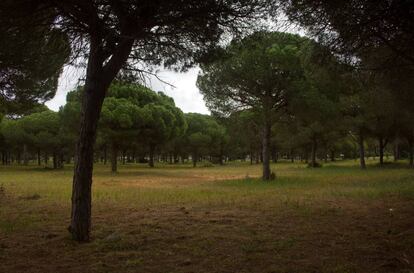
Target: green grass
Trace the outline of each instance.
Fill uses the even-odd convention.
[[[185,165],[161,165],[154,169],[150,169],[145,165],[132,165],[120,166],[119,174],[110,174],[109,166],[95,165],[93,191],[93,202],[97,205],[104,205],[109,204],[122,207],[146,207],[176,205],[205,206],[225,206],[238,205],[251,207],[262,203],[275,206],[289,201],[296,202],[306,200],[310,202],[342,197],[359,199],[374,198],[380,198],[386,196],[398,196],[406,198],[414,198],[414,173],[411,169],[401,168],[379,168],[372,166],[367,170],[360,170],[352,161],[328,164],[322,168],[310,169],[299,163],[293,164],[284,163],[272,165],[272,169],[277,173],[276,181],[264,182],[260,180],[260,166],[240,163],[232,163],[225,166],[217,166],[213,168],[195,168]],[[32,203],[52,203],[66,207],[69,203],[71,195],[72,170],[70,166],[62,170],[49,170],[39,167],[12,166],[0,168],[0,180],[7,193],[28,203],[33,195],[38,196],[40,201],[33,200]]]

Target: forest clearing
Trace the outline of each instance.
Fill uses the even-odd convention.
[[[355,160],[330,163],[319,169],[306,168],[306,164],[282,162],[270,165],[278,173],[275,181],[263,182],[259,179],[261,172],[260,166],[241,162],[221,166],[193,168],[189,165],[159,165],[155,169],[143,164],[120,165],[118,174],[113,174],[101,163],[94,168],[93,209],[94,234],[90,244],[79,244],[72,241],[65,228],[70,210],[72,168],[69,166],[62,170],[49,170],[35,166],[15,166],[1,167],[0,226],[0,272],[134,272],[139,267],[142,272],[413,272],[414,232],[412,218],[414,211],[414,173],[402,163],[390,163],[380,169],[374,161],[368,160],[368,170],[360,170]]]
[[[414,0],[349,0],[345,1],[307,0],[1,0],[0,9],[0,273],[128,273],[214,272],[239,273],[386,273],[391,272],[414,273]]]

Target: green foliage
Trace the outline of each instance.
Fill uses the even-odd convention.
[[[258,32],[240,41],[235,41],[218,53],[213,53],[211,58],[206,58],[205,63],[201,64],[202,71],[198,78],[197,84],[209,108],[214,112],[228,113],[241,108],[252,108],[256,111],[270,111],[274,109],[279,109],[286,105],[292,93],[296,92],[303,77],[303,73],[300,63],[301,44],[306,43],[306,39],[293,34],[281,33]]]
[[[60,30],[53,27],[53,20],[47,12],[37,17],[31,12],[23,12],[18,4],[13,1],[1,1],[0,8],[0,35],[2,38],[0,42],[0,74],[2,75],[0,81],[0,112],[11,114],[24,114],[39,103],[51,99],[55,94],[60,74],[64,63],[67,62],[70,52],[69,40],[66,34]],[[24,16],[24,20],[19,20],[20,16]]]
[[[184,141],[187,147],[193,158],[193,162],[196,163],[199,157],[207,154],[220,157],[219,160],[223,155],[223,146],[227,143],[228,139],[226,133],[226,129],[210,116],[194,113],[189,113],[184,115],[188,126],[186,133],[184,137]]]
[[[22,130],[26,135],[26,139],[36,148],[41,150],[46,151],[54,152],[61,147],[62,143],[60,132],[60,118],[58,113],[50,110],[32,114],[24,117],[18,121],[21,125]]]

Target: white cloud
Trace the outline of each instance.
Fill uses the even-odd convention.
[[[173,97],[176,104],[184,112],[194,112],[208,114],[209,112],[196,85],[197,76],[200,69],[196,67],[182,73],[166,70],[162,70],[157,73],[157,75],[162,81],[153,76],[150,77],[146,84],[155,91],[161,91],[169,96]],[[63,105],[66,103],[66,94],[70,91],[75,89],[79,80],[84,74],[83,69],[78,69],[72,66],[66,66],[59,80],[58,90],[54,98],[46,103],[49,108],[56,111]],[[173,87],[167,84],[168,83],[174,86]]]

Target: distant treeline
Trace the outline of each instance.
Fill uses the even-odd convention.
[[[260,116],[252,110],[240,110],[226,117],[193,113],[184,114],[174,103],[173,99],[160,92],[157,93],[141,85],[118,82],[112,85],[104,102],[98,128],[98,134],[95,146],[95,162],[110,163],[112,171],[117,172],[117,163],[148,163],[152,168],[155,162],[163,161],[172,164],[184,163],[191,160],[194,166],[200,161],[208,161],[203,165],[221,164],[229,160],[249,160],[252,164],[262,162],[262,137]],[[0,147],[2,164],[7,165],[13,163],[26,164],[30,162],[59,169],[75,160],[75,155],[79,126],[82,87],[67,94],[67,104],[55,112],[43,107],[35,108],[33,112],[23,116],[3,116],[0,125]],[[297,121],[293,121],[291,116],[281,118],[272,125],[271,158],[275,163],[279,159],[307,161],[318,158],[323,161],[358,157],[360,148],[357,138],[352,129],[354,124],[344,112],[341,116],[331,115],[335,122],[313,124],[307,126]],[[374,122],[362,144],[367,150],[366,156],[372,157],[393,154],[395,159],[408,158],[412,149],[400,133],[396,120],[390,119],[388,123],[382,122],[376,126]],[[376,114],[385,113],[383,109]]]

